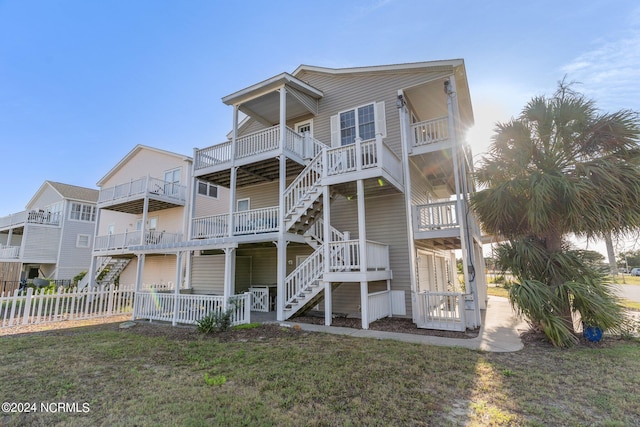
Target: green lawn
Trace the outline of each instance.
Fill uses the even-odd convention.
[[[336,426],[363,425],[371,426],[416,425],[450,426],[523,425],[539,426],[580,425],[626,426],[640,424],[640,342],[608,338],[599,348],[584,346],[562,351],[536,341],[518,353],[493,353],[311,333],[274,326],[235,331],[223,341],[215,336],[202,336],[188,330],[142,324],[120,331],[116,325],[96,326],[20,336],[0,337],[0,396],[8,402],[76,402],[90,404],[88,413],[0,415],[0,425],[100,425],[117,426],[144,425],[229,426],[244,425],[285,426],[318,425]]]

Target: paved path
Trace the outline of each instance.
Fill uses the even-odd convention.
[[[640,285],[625,285],[622,284],[618,285],[619,289],[619,295],[624,298],[633,301],[640,302]]]
[[[527,324],[517,319],[507,299],[501,297],[489,296],[487,309],[485,313],[483,325],[476,338],[468,339],[459,339],[389,332],[317,325],[292,322],[279,322],[288,325],[298,325],[301,329],[310,331],[379,339],[391,339],[405,342],[454,347],[459,347],[492,352],[513,352],[523,349],[523,344],[518,334],[527,329]]]

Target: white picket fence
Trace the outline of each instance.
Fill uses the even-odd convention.
[[[39,324],[69,320],[80,320],[131,313],[133,309],[134,290],[120,289],[113,285],[82,289],[61,287],[52,292],[42,289],[36,290],[29,288],[25,291],[16,290],[12,293],[0,294],[0,327],[4,327]]]
[[[141,291],[136,293],[135,302],[134,318],[153,320],[184,324],[194,324],[199,320],[212,313],[221,313],[228,309],[232,310],[231,318],[232,326],[250,323],[251,296],[249,292],[232,296],[226,306],[223,296],[215,295],[180,294],[150,291]]]

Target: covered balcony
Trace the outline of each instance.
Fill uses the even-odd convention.
[[[458,212],[457,200],[452,200],[422,205],[414,206],[414,238],[417,240],[431,240],[433,245],[441,249],[461,249],[460,235],[462,231],[461,224],[462,215],[467,219],[464,221],[469,229],[471,234],[479,239],[481,236],[481,231],[474,214],[468,209],[468,203],[464,200],[459,201],[464,212]]]
[[[228,237],[231,224],[231,219],[233,219],[233,236],[254,235],[279,231],[279,207],[272,207],[236,212],[232,215],[224,214],[195,218],[192,221],[192,239],[207,239]]]
[[[147,176],[124,183],[109,187],[104,188],[100,190],[98,201],[98,208],[133,214],[142,214],[145,201],[148,197],[148,211],[151,212],[185,205],[186,199],[186,186]]]
[[[237,186],[241,187],[246,185],[275,180],[279,175],[279,163],[276,158],[280,153],[280,127],[276,126],[237,138],[234,152],[231,141],[222,143],[195,151],[194,172],[195,176],[228,188],[230,184],[230,168],[232,163],[238,167]],[[285,151],[287,155],[287,176],[297,175],[303,168],[305,163],[319,153],[324,145],[308,135],[301,135],[287,127],[285,131]]]
[[[141,245],[152,245],[173,244],[183,241],[183,234],[176,232],[171,232],[152,230],[147,230],[143,233],[137,229],[137,231],[96,236],[93,250],[95,254],[109,255],[127,253],[132,252],[128,249],[132,246]]]

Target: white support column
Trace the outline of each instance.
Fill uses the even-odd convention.
[[[236,208],[236,191],[237,169],[234,165],[233,167],[232,165],[230,173],[230,182],[229,205],[228,232],[228,236],[231,237],[234,235],[235,226],[234,219],[234,215]]]
[[[190,194],[189,192],[190,200],[188,206],[189,207],[185,207],[185,212],[187,212],[186,225],[186,235],[184,240],[191,240],[193,232],[193,218],[195,218],[196,206],[197,202],[198,186],[198,180],[192,170],[189,180],[191,181],[190,188]],[[196,157],[196,153],[197,149],[194,148],[194,160]],[[192,168],[194,167],[192,163]]]
[[[192,287],[191,282],[192,262],[194,251],[189,251],[186,253],[185,268],[185,274],[184,278],[185,286],[186,289],[191,289]]]
[[[359,249],[359,253],[360,271],[366,274],[368,265],[367,254],[366,225],[364,190],[364,183],[362,179],[358,179],[357,182],[357,194],[358,216]],[[368,329],[369,325],[368,320],[368,282],[365,281],[360,282],[361,288],[361,305],[362,327],[364,329]]]
[[[143,211],[141,227],[140,234],[141,232],[140,239],[140,244],[143,245],[145,244],[145,237],[147,226],[148,215],[149,201],[148,193],[146,191],[145,194],[143,205]],[[147,186],[150,178],[148,175],[147,178]]]
[[[404,193],[406,216],[408,249],[409,257],[409,270],[412,308],[412,318],[414,323],[417,323],[418,318],[417,289],[417,263],[416,250],[414,238],[414,211],[412,197],[412,193],[411,172],[409,158],[409,153],[412,146],[409,116],[403,90],[398,90],[398,98],[402,106],[399,108],[401,139],[401,154],[404,184]]]
[[[324,185],[323,188],[323,252],[324,272],[325,274],[330,272],[330,264],[331,260],[330,258],[331,236],[331,227],[330,223],[331,219],[330,198],[330,189],[328,185]],[[322,150],[326,153],[325,149]]]
[[[332,322],[332,286],[331,282],[325,281],[327,282],[321,282],[324,286],[324,300],[325,322],[325,326],[330,326]]]
[[[364,192],[364,181],[360,178],[357,182],[357,197],[358,219],[359,247],[360,272],[366,272],[368,267],[367,260],[367,249],[366,226],[366,222]]]
[[[225,258],[224,288],[223,292],[224,300],[224,310],[226,311],[229,298],[234,294],[235,282],[235,248],[224,248]]]
[[[283,321],[284,319],[285,291],[286,267],[286,248],[288,244],[283,238],[275,242],[277,249],[277,321]]]
[[[139,254],[137,257],[136,275],[135,292],[136,295],[141,290],[141,286],[143,277],[144,266],[145,260],[145,254]],[[134,301],[134,309],[132,319],[135,320],[137,316],[137,305]],[[135,300],[135,295],[134,298]]]
[[[285,86],[280,88],[280,99],[279,97],[280,105],[279,117],[280,139],[280,152],[284,154],[285,149],[286,145],[286,95],[287,91]]]
[[[474,265],[474,257],[473,242],[470,236],[466,212],[466,185],[463,181],[461,174],[465,170],[461,167],[460,156],[464,157],[464,153],[459,153],[459,147],[461,143],[457,130],[457,127],[459,119],[457,113],[457,98],[455,80],[455,76],[451,75],[449,79],[448,89],[445,89],[447,94],[448,122],[449,130],[452,141],[452,157],[454,169],[454,176],[456,192],[456,214],[460,230],[460,235],[463,263],[463,269],[465,280],[465,287],[466,293],[471,295],[474,314],[474,319],[471,326],[476,327],[480,326],[481,319],[479,307],[479,299],[476,276],[477,269]]]
[[[174,309],[172,323],[173,326],[176,326],[178,317],[179,307],[180,286],[181,276],[182,254],[183,252],[179,251],[176,254],[176,271],[174,293]]]
[[[362,325],[362,329],[369,329],[368,314],[368,283],[369,282],[365,281],[360,282],[361,292],[361,307]]]

